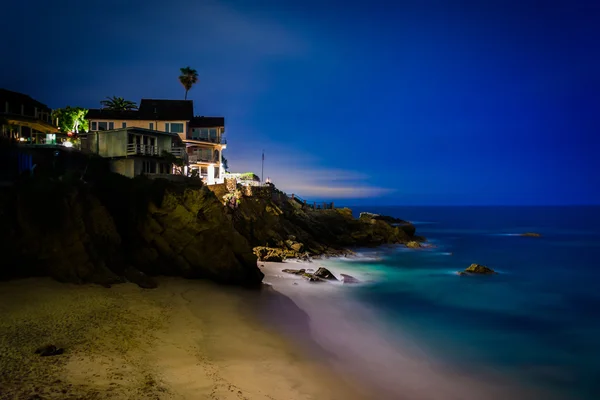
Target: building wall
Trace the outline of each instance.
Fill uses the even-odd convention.
[[[147,129],[151,129],[160,131],[165,132],[167,123],[182,123],[184,129],[183,133],[184,137],[187,131],[188,121],[180,120],[167,121],[145,120],[122,120],[100,119],[89,119],[90,126],[90,130],[92,130],[92,122],[113,122],[114,126],[114,129],[119,129],[123,128],[123,123],[125,123],[127,127],[135,127]],[[153,124],[153,128],[149,128],[151,123]]]
[[[119,131],[121,132],[99,133],[98,136],[98,154],[104,157],[117,157],[126,156],[127,154],[128,135],[126,131]],[[95,151],[95,148],[92,148],[92,151]],[[95,134],[93,133],[90,135],[95,136]]]

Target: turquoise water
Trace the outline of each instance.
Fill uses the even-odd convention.
[[[330,261],[348,270],[353,270],[372,282],[352,291],[352,296],[378,310],[406,333],[435,349],[443,358],[458,365],[494,369],[526,383],[549,389],[566,399],[600,399],[600,207],[355,207],[354,212],[369,211],[398,217],[415,222],[419,235],[426,236],[436,248],[413,250],[396,247],[379,248],[360,252],[368,259]],[[472,263],[485,264],[501,273],[495,276],[459,277],[454,273],[465,268]],[[514,234],[529,231],[541,233],[541,238],[519,237]]]

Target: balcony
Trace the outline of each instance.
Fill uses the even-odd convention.
[[[159,155],[159,150],[157,146],[145,145],[132,143],[127,145],[127,155],[146,155],[155,156]]]
[[[217,163],[220,161],[219,160],[213,157],[209,157],[200,155],[189,155],[187,160],[191,163],[201,163],[199,162],[206,163]]]
[[[227,142],[226,138],[222,136],[218,137],[198,137],[200,136],[195,137],[188,135],[186,139],[187,140],[191,140],[201,142],[218,144],[222,144],[226,145],[228,143]]]
[[[184,147],[173,147],[170,152],[176,157],[179,158],[184,158],[187,153],[186,152],[186,148]]]

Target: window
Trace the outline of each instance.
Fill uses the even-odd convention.
[[[212,142],[216,142],[217,136],[217,129],[215,128],[210,128],[209,131],[210,137],[210,141]]]
[[[184,125],[183,123],[171,123],[170,126],[170,131],[168,129],[168,123],[167,126],[167,131],[172,133],[183,133],[183,129]]]
[[[219,167],[215,167],[214,170],[214,178],[217,179],[219,178]]]
[[[170,132],[169,127],[170,129],[169,123],[165,123],[165,132]]]
[[[204,128],[200,130],[200,139],[208,140],[208,129],[206,128]]]
[[[108,125],[108,129],[110,130],[114,129],[114,122],[109,122]]]
[[[98,122],[98,130],[107,130],[107,122]]]
[[[92,131],[96,131],[97,129],[97,123],[96,121],[92,121],[91,124],[91,129]]]
[[[126,122],[122,122],[122,128],[126,128],[127,127],[127,123]]]
[[[150,130],[154,130],[154,123],[149,123],[149,128]]]
[[[143,161],[142,168],[143,173],[156,173],[156,162],[152,161]]]

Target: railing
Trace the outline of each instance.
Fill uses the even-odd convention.
[[[196,155],[189,155],[188,158],[189,162],[192,163],[202,162],[209,163],[218,163],[218,159],[215,159],[211,157],[207,157]]]
[[[184,158],[184,157],[186,153],[186,149],[183,147],[172,147],[170,153],[179,158]]]
[[[127,155],[159,155],[158,147],[156,146],[137,144],[128,144],[127,147]]]
[[[290,194],[289,198],[299,204],[304,208],[315,210],[323,210],[334,209],[334,202],[326,203],[328,202],[309,202],[305,200],[294,194]]]
[[[220,144],[227,144],[227,141],[225,137],[197,137],[189,136],[188,135],[187,140],[201,141],[204,142]]]

